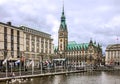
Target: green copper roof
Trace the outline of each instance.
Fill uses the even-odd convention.
[[[84,43],[78,44],[74,41],[70,42],[69,41],[67,48],[69,50],[82,50],[82,49],[86,50],[87,49],[89,44],[88,43]]]
[[[61,22],[61,27],[62,25],[61,29],[62,27],[65,31],[66,28],[66,26],[65,22]]]
[[[90,45],[90,43],[81,43],[79,44],[74,41],[69,41],[67,47],[68,52],[69,51],[80,50],[78,51],[83,50],[85,50],[86,51]],[[98,49],[101,50],[102,50],[100,46],[98,45],[100,44],[96,45],[98,44],[92,44],[93,47]],[[59,51],[58,50],[58,46],[55,46],[54,49],[55,52]]]
[[[74,41],[70,41],[69,40],[68,45],[73,45],[78,44]]]
[[[87,50],[89,45],[89,43],[84,43],[78,44],[74,41],[69,41],[68,44],[67,49],[68,51],[71,50],[69,51],[74,50]],[[58,49],[58,47],[56,45],[54,48],[54,51],[57,51]]]

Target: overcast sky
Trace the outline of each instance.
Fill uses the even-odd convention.
[[[69,41],[75,41],[78,43],[87,43],[92,37],[92,40],[100,43],[103,47],[105,50],[105,47],[109,44],[119,43],[120,41],[120,0],[64,0],[65,13],[67,26],[68,26],[69,37]],[[19,26],[22,25],[38,30],[51,34],[54,41],[53,41],[56,46],[58,42],[58,31],[60,24],[60,19],[62,10],[63,2],[62,0],[0,0],[0,22],[4,22],[5,23],[9,21],[11,21],[13,25]],[[118,41],[117,39],[118,37]]]

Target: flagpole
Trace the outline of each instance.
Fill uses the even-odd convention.
[[[19,64],[19,76],[21,76],[21,71],[20,67],[21,65],[21,61]]]
[[[8,77],[8,72],[7,63],[8,63],[7,60],[8,62],[7,57],[7,50],[5,50],[6,56],[6,77]]]
[[[13,51],[11,51],[12,55],[11,56],[10,62],[11,68],[11,74],[13,72],[13,68],[11,67],[13,67],[12,56],[13,55]]]
[[[23,55],[24,59],[23,57],[24,65],[24,72],[26,70],[26,66],[25,59],[25,52],[23,52]]]
[[[33,63],[34,65],[33,61],[34,62],[32,58],[32,76],[33,74],[34,70],[34,66]]]
[[[42,61],[41,63],[41,75],[42,73]]]
[[[21,59],[20,61],[20,77],[21,75]]]
[[[19,76],[21,76],[21,56],[20,57],[19,61],[20,59],[19,68]],[[19,55],[21,55],[21,54],[19,52]]]
[[[8,77],[8,74],[7,71],[8,73],[7,64],[8,63],[6,59],[6,77]]]

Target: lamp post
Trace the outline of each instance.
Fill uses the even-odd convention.
[[[7,71],[8,72],[7,64],[8,62],[6,60],[6,78],[8,75]]]

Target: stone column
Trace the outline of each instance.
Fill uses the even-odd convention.
[[[41,36],[39,39],[39,52],[41,52]]]

